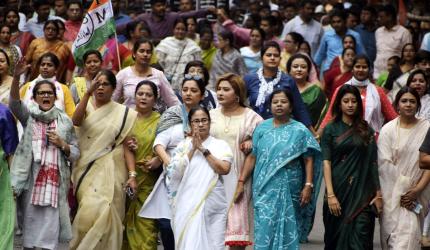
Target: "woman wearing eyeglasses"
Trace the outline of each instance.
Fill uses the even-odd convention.
[[[204,97],[205,85],[204,81],[199,76],[186,75],[182,84],[181,95],[183,100],[183,104],[177,105],[166,110],[161,117],[157,129],[157,134],[153,146],[155,152],[162,161],[164,167],[170,163],[175,148],[184,138],[190,134],[190,129],[188,121],[188,114],[191,109],[198,106]],[[145,218],[158,219],[158,224],[161,234],[163,245],[165,250],[175,249],[175,242],[170,224],[170,220],[172,216],[167,197],[167,191],[164,180],[165,180],[165,170],[158,180],[152,192],[142,208],[139,215]]]
[[[226,187],[226,193],[229,209],[227,224],[226,236],[225,240],[227,245],[235,248],[242,247],[243,250],[247,245],[251,245],[249,216],[250,208],[249,208],[251,196],[251,181],[244,183],[239,177],[243,167],[243,163],[252,149],[252,135],[255,128],[263,119],[255,112],[251,109],[246,107],[245,103],[246,97],[246,93],[245,84],[240,76],[231,73],[227,73],[218,78],[216,86],[218,100],[220,104],[219,108],[210,111],[211,117],[211,135],[215,137],[226,141],[233,151],[233,160],[231,170],[229,174],[223,177],[224,183]],[[235,191],[238,185],[244,185],[246,190],[245,197],[234,204],[233,200]]]
[[[176,147],[173,158],[167,168],[167,186],[172,212],[172,226],[175,238],[176,249],[224,249],[226,216],[228,207],[224,185],[220,177],[229,173],[231,164],[233,160],[233,155],[229,146],[226,142],[215,138],[209,135],[211,119],[207,108],[197,107],[190,110],[188,117],[188,122],[191,127],[190,136],[184,140]]]
[[[54,104],[59,94],[54,83],[47,80],[42,80],[36,83],[32,89],[31,96],[34,101],[26,104],[20,100],[18,76],[26,70],[22,59],[16,67],[14,79],[11,87],[10,100],[9,106],[24,128],[23,136],[19,144],[11,166],[11,181],[14,192],[19,198],[19,205],[23,215],[23,245],[25,249],[41,248],[46,249],[57,249],[59,241],[70,241],[72,237],[72,231],[69,214],[69,206],[67,198],[70,181],[70,170],[69,163],[77,160],[80,154],[73,124],[68,115]]]
[[[136,106],[135,94],[134,94],[137,84],[142,81],[145,80],[151,81],[155,83],[159,92],[159,97],[156,101],[154,108],[161,113],[165,111],[168,108],[180,104],[171,86],[162,71],[156,69],[150,66],[151,58],[153,54],[153,45],[149,40],[141,39],[134,43],[132,52],[135,63],[134,65],[123,69],[116,74],[118,84],[113,95],[113,100],[119,102],[123,102],[123,104],[131,108]]]

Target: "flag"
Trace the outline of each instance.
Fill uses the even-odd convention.
[[[98,49],[107,41],[109,37],[115,34],[115,23],[112,6],[110,0],[93,0],[93,1],[88,11],[83,20],[81,27],[77,36],[72,46],[72,51],[75,61],[76,65],[83,67],[83,56],[85,52],[91,49]]]

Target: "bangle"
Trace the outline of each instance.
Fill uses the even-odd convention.
[[[333,194],[331,195],[327,195],[327,198],[331,198],[336,196]]]
[[[243,179],[239,179],[238,182],[240,182],[244,183],[244,180]]]
[[[376,196],[375,199],[383,199],[383,197],[381,196]]]
[[[308,187],[312,188],[314,187],[313,183],[308,182],[304,184],[306,185],[304,186],[310,186]]]
[[[130,179],[132,177],[136,177],[137,176],[137,172],[135,171],[129,171],[129,174],[128,172]]]

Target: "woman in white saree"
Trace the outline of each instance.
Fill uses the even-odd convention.
[[[210,127],[210,116],[206,108],[196,107],[189,112],[188,119],[192,129],[191,136],[182,141],[177,147],[173,158],[167,169],[167,187],[171,204],[172,214],[172,227],[174,234],[176,249],[181,250],[205,249],[207,250],[224,249],[227,210],[228,206],[224,186],[221,179],[221,175],[225,175],[229,173],[233,155],[231,150],[226,142],[215,138],[209,135]]]
[[[430,187],[426,187],[430,180],[430,170],[421,170],[419,167],[419,149],[430,126],[430,124],[427,120],[415,117],[420,108],[420,98],[418,93],[413,89],[409,87],[403,87],[397,94],[394,104],[398,111],[400,116],[386,124],[381,130],[378,141],[378,155],[379,175],[383,201],[384,202],[381,220],[381,244],[384,249],[398,249],[407,250],[420,249],[420,245],[421,233],[420,229],[425,216],[428,210],[428,203],[430,196]]]

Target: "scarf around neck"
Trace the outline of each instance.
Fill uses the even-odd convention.
[[[257,71],[257,75],[260,82],[260,85],[257,99],[255,105],[256,107],[260,107],[262,104],[263,106],[266,101],[266,97],[273,93],[273,87],[277,85],[281,78],[281,74],[282,76],[281,70],[278,69],[276,76],[272,81],[267,82],[263,74],[263,68],[261,68]]]
[[[366,87],[366,97],[364,98],[362,97],[365,104],[365,116],[364,118],[375,131],[379,133],[379,132],[383,125],[385,120],[383,114],[382,114],[380,97],[376,87],[373,83],[371,83],[369,79],[362,81],[357,80],[354,76],[345,84],[347,84],[358,87]]]

